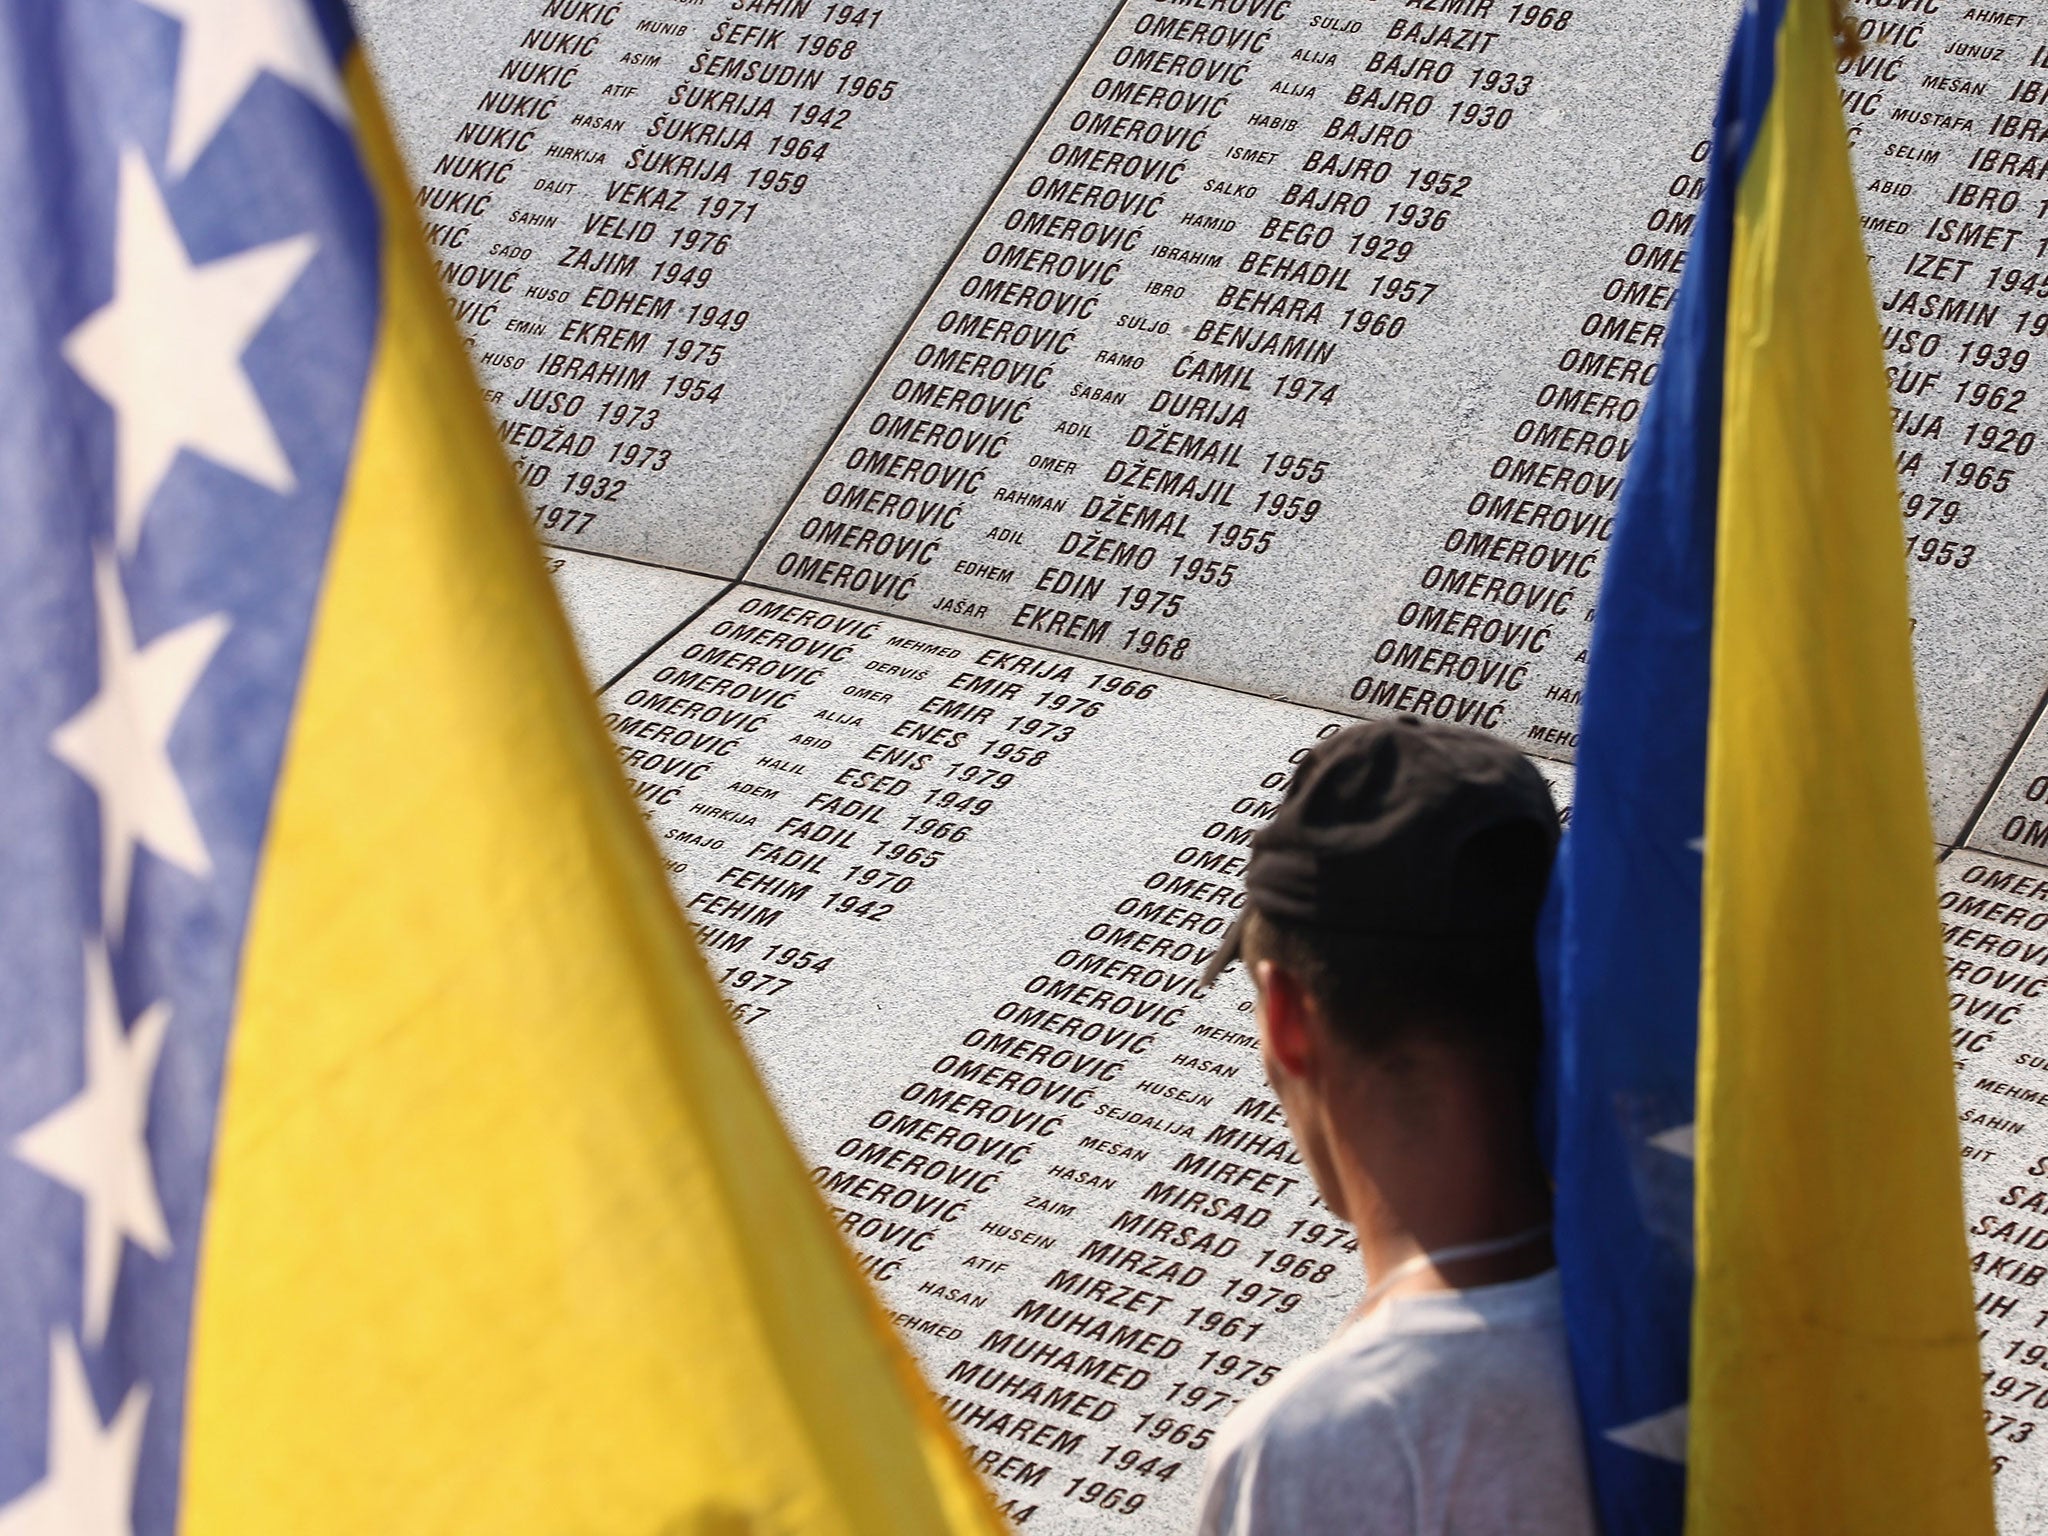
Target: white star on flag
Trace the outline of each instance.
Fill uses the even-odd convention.
[[[345,95],[327,46],[303,0],[144,0],[151,7],[180,20],[182,27],[167,164],[173,175],[182,176],[191,166],[263,70],[300,90],[343,122],[348,116]]]
[[[1605,1438],[1625,1448],[1663,1460],[1682,1464],[1686,1461],[1689,1424],[1689,1404],[1681,1403],[1676,1407],[1607,1432]]]
[[[66,337],[62,353],[73,368],[113,409],[116,419],[116,531],[122,554],[134,552],[147,508],[181,449],[186,447],[281,494],[297,483],[239,358],[315,253],[315,240],[304,234],[194,266],[151,173],[136,150],[124,150],[119,172],[113,296]]]
[[[18,1136],[11,1149],[21,1161],[77,1192],[85,1200],[83,1329],[88,1343],[98,1345],[104,1338],[118,1275],[124,1237],[159,1259],[170,1254],[172,1243],[158,1195],[145,1134],[150,1092],[170,1016],[169,1004],[159,1001],[144,1011],[130,1033],[124,1031],[104,945],[88,940],[85,951],[85,1086],[73,1099]]]
[[[1689,1403],[1681,1403],[1675,1407],[1605,1432],[1606,1439],[1625,1448],[1660,1459],[1682,1464],[1686,1461],[1689,1424]],[[1697,1123],[1688,1122],[1648,1137],[1648,1145],[1688,1161],[1697,1160]]]
[[[1648,1138],[1648,1145],[1690,1161],[1696,1161],[1696,1121],[1671,1128]]]
[[[10,1504],[0,1507],[0,1536],[132,1536],[133,1491],[143,1428],[151,1393],[145,1384],[132,1386],[111,1422],[102,1425],[75,1342],[62,1332],[52,1340],[47,1475]]]
[[[196,619],[137,648],[116,559],[102,551],[95,553],[95,585],[98,615],[100,683],[98,694],[52,735],[51,751],[95,788],[101,807],[104,930],[118,937],[124,928],[135,846],[138,842],[188,873],[201,877],[211,871],[210,857],[168,754],[168,739],[191,692],[230,627],[224,614]]]

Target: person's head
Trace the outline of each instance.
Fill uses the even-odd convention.
[[[1533,932],[1559,832],[1549,790],[1533,765],[1507,744],[1483,733],[1403,716],[1354,726],[1320,743],[1300,765],[1270,823],[1253,837],[1245,912],[1212,962],[1212,974],[1239,957],[1255,982],[1261,1057],[1302,1155],[1328,1205],[1349,1217],[1335,1166],[1338,1140],[1427,1143],[1446,1104],[1455,1097],[1468,1128],[1474,1105],[1492,1123],[1479,1129],[1497,1145],[1530,1145],[1529,1116],[1542,1042]]]

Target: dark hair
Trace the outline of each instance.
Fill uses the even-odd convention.
[[[1458,856],[1459,876],[1532,885],[1518,904],[1529,920],[1509,931],[1455,935],[1364,934],[1320,928],[1247,909],[1241,942],[1247,965],[1269,958],[1300,981],[1341,1037],[1361,1052],[1380,1056],[1414,1040],[1428,1039],[1460,1049],[1533,1089],[1538,1074],[1542,1043],[1542,1013],[1533,930],[1549,862],[1547,846],[1535,859],[1509,828],[1506,835],[1476,837]]]

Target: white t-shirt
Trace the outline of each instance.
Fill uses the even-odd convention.
[[[1595,1530],[1565,1343],[1557,1272],[1553,1269],[1526,1280],[1472,1289],[1391,1297],[1272,1380],[1224,1420],[1212,1448],[1201,1496],[1199,1536],[1591,1536]]]

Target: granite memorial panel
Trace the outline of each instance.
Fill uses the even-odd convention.
[[[1201,992],[1201,966],[1240,903],[1244,848],[1303,750],[1347,716],[743,585],[727,593],[604,692],[602,703],[702,942],[826,1196],[1001,1496],[1031,1531],[1186,1528],[1205,1445],[1220,1414],[1335,1326],[1357,1297],[1358,1265],[1349,1233],[1321,1210],[1261,1077],[1242,977]]]
[[[2039,1289],[2048,1275],[2048,1033],[2048,873],[2036,866],[1959,850],[1942,865],[1940,898],[1948,957],[1966,1201],[1985,1368],[1987,1420],[1994,1458],[2000,1530],[2008,1536],[2048,1530],[2048,1459],[2035,1437],[2048,1412],[2038,1408],[2048,1391],[2048,1302]]]
[[[601,689],[728,585],[717,578],[555,547],[546,551],[548,566],[593,684]]]
[[[1128,0],[752,567],[749,579],[1352,711],[1418,708],[1499,730],[1538,752],[1569,758],[1601,552],[1701,194],[1702,138],[1730,14],[1714,7],[1335,4],[1263,8],[1270,21],[1198,21],[1171,0]],[[2031,11],[1872,8],[1863,55],[1843,70],[1897,410],[1937,833],[1953,841],[2048,682],[2048,637],[2027,600],[2048,575],[2028,371],[2048,327],[2048,205],[2034,143],[2048,122],[2024,107],[2048,82],[2048,49],[2030,42]]]
[[[1199,966],[1238,905],[1244,847],[1303,748],[1350,716],[744,585],[730,590],[607,690],[601,701],[708,955],[837,1215],[1011,1511],[1038,1529],[1184,1529],[1203,1446],[1230,1405],[1337,1326],[1358,1292],[1355,1251],[1315,1202],[1259,1074],[1242,976],[1198,992]],[[2048,1466],[2032,1445],[2048,1314],[2027,1300],[2048,1269],[2047,1219],[2025,1213],[2047,1182],[2048,1122],[2029,1112],[2048,1098],[2048,871],[1959,852],[1940,871],[1970,1217],[2005,1532],[2040,1531]],[[1569,768],[1549,765],[1561,804],[1569,801]]]
[[[416,179],[422,219],[545,539],[727,577],[738,573],[1111,12],[1110,0],[1038,0],[992,7],[964,0],[881,6],[810,0],[365,0],[358,17]]]

